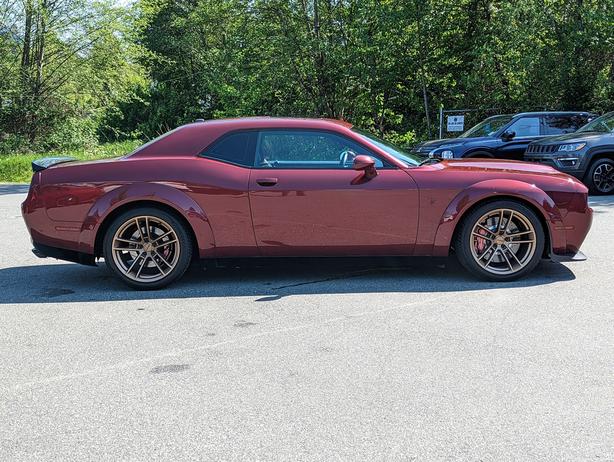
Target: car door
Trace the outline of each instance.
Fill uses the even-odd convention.
[[[366,147],[340,134],[318,130],[293,129],[289,130],[263,130],[258,134],[255,168],[251,171],[249,192],[255,236],[261,254],[265,256],[317,255],[408,255],[412,253],[416,238],[418,211],[418,193],[414,181],[405,171],[385,163]],[[368,179],[363,171],[353,171],[351,157],[360,154],[371,155],[376,161],[377,176]]]
[[[257,132],[249,130],[240,130],[224,134],[204,150],[194,162],[190,180],[184,179],[191,196],[205,212],[213,233],[215,250],[214,257],[260,256],[254,237],[249,196],[249,181],[254,159],[254,154]]]
[[[516,118],[505,128],[504,133],[515,133],[514,137],[510,139],[506,139],[502,136],[502,143],[497,150],[497,155],[496,157],[509,160],[523,160],[524,153],[529,143],[542,137],[542,130],[541,117],[538,115],[530,115]]]

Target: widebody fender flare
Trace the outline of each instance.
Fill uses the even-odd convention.
[[[84,253],[94,254],[97,234],[105,220],[111,213],[127,204],[145,201],[159,204],[171,208],[182,216],[192,228],[196,238],[199,250],[201,256],[215,248],[213,232],[206,214],[202,208],[192,198],[175,186],[163,183],[142,183],[137,183],[122,185],[111,190],[97,199],[89,210],[81,228],[79,243],[79,250]]]
[[[451,201],[441,218],[436,234],[433,249],[433,256],[447,256],[455,230],[467,211],[477,203],[498,198],[515,198],[523,202],[531,204],[541,215],[546,225],[545,231],[549,237],[551,248],[565,248],[566,243],[564,232],[555,230],[562,227],[562,215],[551,197],[535,185],[517,180],[496,180],[492,179],[479,182],[463,190]]]

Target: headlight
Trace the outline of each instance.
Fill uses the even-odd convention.
[[[443,159],[453,159],[454,157],[454,155],[452,151],[450,150],[445,150],[440,153],[440,157]]]
[[[570,152],[582,150],[586,145],[586,143],[575,143],[573,144],[567,144],[561,145],[558,147],[558,151]]]

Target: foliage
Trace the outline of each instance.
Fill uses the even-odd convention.
[[[134,47],[129,39],[129,12],[113,7],[105,3],[82,0],[0,0],[0,49],[4,50],[0,58],[0,152],[6,152],[9,147],[29,151],[47,150],[54,147],[66,149],[94,144],[107,132],[114,130],[104,126],[107,115],[120,105],[134,97],[135,89],[147,84],[142,70],[133,58]]]
[[[0,152],[28,152],[91,146],[98,142],[152,137],[193,119],[261,115],[304,116],[342,118],[405,145],[435,135],[438,107],[480,109],[473,115],[544,109],[581,109],[602,112],[614,109],[614,0],[136,0],[126,8],[91,0],[0,0]]]
[[[434,135],[433,123],[439,106],[490,109],[508,112],[544,109],[582,109],[602,111],[611,109],[614,96],[614,0],[409,0],[401,3],[393,0],[224,0],[173,1],[169,0],[140,0],[139,43],[150,52],[145,62],[152,80],[151,102],[143,131],[151,135],[192,119],[250,115],[283,115],[343,118],[394,138],[414,133],[419,138]]]
[[[44,154],[45,157],[58,156],[65,156],[74,157],[80,160],[90,160],[119,157],[129,153],[135,149],[141,143],[137,141],[125,141],[120,142],[101,144],[88,149],[78,149],[58,151],[51,151]],[[32,176],[31,162],[42,157],[42,154],[12,154],[10,155],[0,155],[0,182],[29,182]]]

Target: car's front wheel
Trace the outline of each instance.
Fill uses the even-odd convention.
[[[107,266],[124,282],[134,288],[144,290],[162,288],[182,276],[190,264],[192,253],[192,241],[183,224],[174,215],[156,208],[144,207],[127,211],[116,217],[107,230],[104,239],[104,255]]]
[[[614,192],[614,160],[606,158],[595,160],[589,169],[586,178],[586,183],[592,193],[599,194],[609,194]]]
[[[455,237],[455,249],[457,257],[462,265],[471,272],[481,278],[500,281],[513,280],[525,275],[534,269],[542,257],[545,241],[544,230],[538,217],[530,208],[518,202],[505,200],[487,203],[470,212],[463,220]]]

